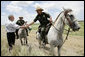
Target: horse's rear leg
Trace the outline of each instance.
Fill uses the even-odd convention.
[[[41,48],[41,41],[42,40],[38,39],[39,44],[39,48]]]
[[[59,45],[58,47],[58,56],[60,56],[60,51],[61,47]]]

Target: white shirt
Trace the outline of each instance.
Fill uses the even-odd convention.
[[[6,31],[9,32],[15,32],[17,28],[18,29],[21,27],[15,23],[13,22],[15,21],[10,21],[5,24],[6,28]]]

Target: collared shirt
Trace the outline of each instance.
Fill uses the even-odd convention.
[[[46,24],[50,23],[48,19],[49,17],[50,19],[50,15],[44,12],[43,11],[41,15],[38,14],[34,20],[35,23],[37,20],[41,23],[39,24],[43,26],[44,25],[48,25]]]
[[[6,28],[6,31],[9,32],[15,32],[17,28],[18,29],[21,27],[15,23],[13,22],[15,21],[10,21],[5,24]]]

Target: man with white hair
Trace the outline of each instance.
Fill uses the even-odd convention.
[[[9,47],[9,51],[12,50],[13,46],[15,43],[15,33],[16,29],[23,28],[24,30],[25,26],[19,26],[15,23],[14,22],[14,16],[12,15],[10,15],[8,16],[9,22],[7,22],[5,26],[6,26],[7,36],[8,43]]]
[[[28,28],[30,25],[34,24],[38,20],[40,22],[40,26],[38,27],[38,31],[41,35],[42,38],[43,38],[43,41],[45,43],[47,42],[47,40],[45,40],[45,36],[47,34],[48,31],[51,26],[52,23],[52,19],[50,15],[45,12],[42,12],[43,11],[43,9],[39,7],[36,8],[36,11],[38,13],[34,20],[33,20],[34,21],[27,25]],[[44,33],[42,33],[42,31],[41,28],[44,28],[43,32],[44,31]],[[47,30],[47,33],[46,30]],[[43,35],[42,35],[43,34]]]

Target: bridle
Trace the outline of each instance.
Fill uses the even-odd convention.
[[[64,15],[65,17],[63,21],[62,19],[64,26],[65,24],[65,19],[67,19],[70,25],[71,26],[72,26],[72,22],[68,19],[70,18],[67,18],[65,14]],[[52,25],[56,30],[60,32],[54,25],[56,23],[53,24],[52,22]],[[58,18],[63,11],[58,15],[58,16],[55,22],[56,22]],[[69,30],[63,29],[67,31]]]
[[[72,32],[70,30],[70,26],[68,29],[69,30],[63,29],[67,31],[67,34],[65,39],[62,45],[63,45],[68,38],[69,32]],[[69,20],[70,19],[66,17],[65,13],[64,12],[65,19],[64,17],[63,23],[65,26],[65,22],[64,22],[66,18],[69,23],[71,27],[72,26],[72,22]],[[52,22],[52,26],[59,32],[57,33],[61,33],[61,31],[60,31],[55,27],[53,23]],[[56,20],[56,22],[58,18],[63,11],[58,15],[58,16]]]
[[[65,12],[64,15],[65,17],[69,23],[70,26],[72,26],[72,23],[68,17],[67,19]]]

